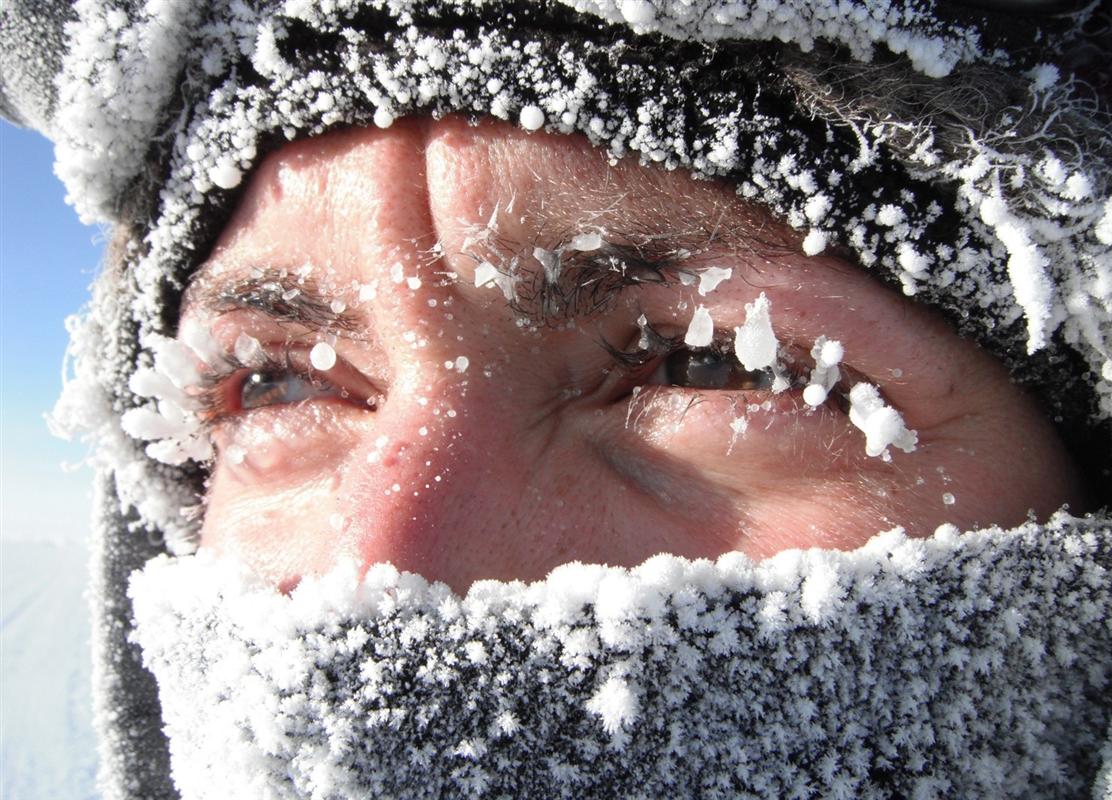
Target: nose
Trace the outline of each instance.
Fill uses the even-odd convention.
[[[579,502],[574,514],[564,494],[582,494],[583,475],[575,475],[573,465],[591,461],[562,426],[560,414],[545,414],[554,387],[543,378],[536,341],[523,334],[499,293],[468,294],[468,275],[454,281],[443,274],[456,265],[443,256],[459,254],[466,232],[459,220],[486,220],[495,203],[489,190],[495,183],[482,133],[456,120],[445,120],[432,126],[415,124],[390,131],[390,147],[380,144],[358,174],[373,176],[372,186],[360,191],[376,207],[363,258],[379,288],[372,303],[373,333],[388,362],[389,386],[357,451],[350,454],[337,505],[364,565],[384,561],[462,589],[478,578],[536,579],[570,556],[594,561],[605,557],[576,533],[593,527]]]
[[[449,379],[419,388],[398,383],[377,412],[376,437],[352,457],[359,465],[351,472],[343,505],[353,510],[360,555],[366,564],[389,561],[399,568],[444,581],[460,590],[479,578],[535,578],[544,575],[553,553],[571,549],[571,544],[560,540],[569,534],[568,525],[553,516],[551,505],[564,502],[558,497],[546,497],[542,487],[554,456],[537,447],[540,431],[520,431],[519,416],[494,387],[466,378],[466,372],[454,386]]]

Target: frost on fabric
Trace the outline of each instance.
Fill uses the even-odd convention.
[[[84,223],[114,219],[120,196],[142,166],[150,138],[164,132],[164,107],[173,94],[180,66],[205,7],[191,0],[166,0],[141,5],[132,16],[99,0],[77,0],[73,9],[78,19],[66,25],[69,44],[58,85],[57,118],[53,130],[56,140],[56,173],[67,186],[68,198]]]
[[[846,46],[858,60],[871,60],[877,44],[885,46],[894,53],[905,54],[916,68],[932,78],[946,76],[959,63],[998,58],[999,54],[982,52],[977,32],[973,28],[956,25],[947,27],[931,19],[925,3],[894,3],[889,0],[864,0],[851,6],[837,0],[764,0],[760,2],[734,2],[674,0],[565,0],[573,7],[612,21],[628,23],[637,33],[658,32],[675,38],[714,41],[728,38],[791,41],[806,51],[813,48],[818,38]]]
[[[112,285],[102,281],[94,286],[93,298],[85,314],[70,317],[65,324],[70,336],[62,393],[47,419],[52,433],[67,439],[80,439],[95,444],[88,459],[98,469],[114,476],[119,509],[122,513],[135,512],[136,528],[141,524],[156,525],[171,553],[188,553],[194,549],[192,525],[185,515],[198,502],[194,490],[175,475],[168,477],[157,462],[142,458],[140,441],[125,432],[112,398],[112,365],[132,358],[131,351],[118,352],[122,339],[118,326],[123,317],[118,308],[122,298]],[[171,359],[166,374],[152,374],[153,370],[141,369],[128,375],[141,390],[165,396],[165,406],[158,402],[149,404],[149,410],[158,418],[162,418],[161,405],[171,418],[154,424],[172,426],[178,400],[187,403],[181,396],[181,388],[174,381],[187,382],[191,377],[184,363]],[[203,444],[187,435],[181,440],[185,448],[203,452]]]
[[[891,530],[854,551],[789,551],[757,563],[735,552],[713,562],[660,555],[631,570],[569,563],[538,584],[479,582],[464,597],[384,564],[372,567],[362,579],[349,563],[284,595],[208,552],[176,560],[158,558],[132,577],[137,639],[159,683],[175,781],[184,799],[226,797],[334,798],[372,796],[439,797],[792,797],[835,785],[843,797],[1080,797],[1097,769],[1109,711],[1092,698],[1106,696],[1112,676],[1112,599],[1108,579],[1112,531],[1061,515],[1049,525],[959,534],[951,525],[920,541]]]

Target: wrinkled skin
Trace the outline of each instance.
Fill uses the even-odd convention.
[[[797,234],[739,201],[725,186],[625,160],[614,164],[584,141],[450,118],[338,133],[290,145],[268,158],[255,173],[237,212],[187,294],[183,326],[203,326],[226,353],[245,332],[286,369],[288,382],[264,399],[244,389],[252,369],[227,367],[208,393],[217,453],[209,487],[202,545],[239,555],[283,587],[348,555],[366,564],[384,560],[463,590],[478,578],[535,579],[571,559],[631,566],[660,551],[698,558],[737,549],[757,558],[791,547],[854,547],[896,524],[923,536],[939,525],[1013,524],[1079,500],[1077,475],[1050,425],[999,364],[936,317],[834,255],[803,256]],[[812,410],[796,387],[784,392],[670,385],[655,361],[630,372],[617,369],[602,340],[624,350],[636,347],[640,313],[663,335],[683,334],[697,305],[705,304],[723,335],[745,322],[745,306],[764,292],[783,354],[793,354],[805,378],[810,347],[821,334],[844,344],[845,383],[873,382],[919,438],[913,453],[889,448],[890,460],[865,455],[865,438],[834,400]],[[497,286],[476,286],[475,271],[484,258],[505,270],[517,254],[524,288],[540,285],[536,245],[553,251],[579,233],[600,230],[605,241],[657,252],[678,241],[691,251],[678,268],[694,276],[708,266],[730,267],[734,276],[703,297],[673,271],[665,282],[631,287],[596,313],[558,314],[546,324],[529,324],[527,300],[511,308]],[[224,297],[253,279],[320,295],[313,313],[296,322]],[[338,364],[327,370],[315,369],[308,353],[320,341],[333,342]]]

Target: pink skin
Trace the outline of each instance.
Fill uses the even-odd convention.
[[[201,298],[247,277],[255,269],[295,271],[307,262],[322,293],[341,300],[356,323],[334,340],[339,364],[323,375],[337,387],[316,398],[243,412],[236,408],[245,370],[223,382],[227,415],[213,422],[218,454],[209,487],[202,545],[240,556],[283,587],[352,555],[365,565],[384,560],[463,590],[478,579],[537,579],[567,560],[633,565],[660,551],[707,558],[735,549],[759,558],[789,547],[853,547],[896,524],[924,536],[941,523],[1010,525],[1080,500],[1076,473],[1050,425],[992,358],[954,334],[942,320],[833,256],[802,256],[796,233],[768,221],[721,185],[624,161],[614,165],[580,138],[528,134],[499,123],[474,127],[452,118],[340,133],[289,145],[258,168],[235,215],[186,298],[185,319],[207,325],[226,351],[247,331],[268,350],[305,366],[309,349],[328,335],[251,310],[211,310]],[[846,367],[878,387],[920,439],[913,453],[892,450],[891,461],[865,456],[864,436],[832,405],[810,410],[795,389],[785,393],[656,386],[631,399],[632,379],[614,370],[601,338],[626,349],[636,342],[641,312],[660,332],[682,335],[697,304],[707,305],[718,329],[728,332],[745,321],[744,306],[763,291],[772,302],[772,320],[781,345],[805,354],[820,334],[844,343]],[[530,253],[587,229],[671,234],[701,227],[721,232],[689,264],[733,267],[734,276],[705,297],[680,284],[632,289],[605,314],[579,319],[574,326],[524,328],[497,288],[475,286],[476,257]],[[497,206],[497,243],[474,242]],[[730,422],[748,415],[746,433],[734,436]],[[375,285],[374,298],[359,300],[359,285]],[[470,362],[464,372],[444,366],[462,356]]]

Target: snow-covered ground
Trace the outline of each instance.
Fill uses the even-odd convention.
[[[82,800],[95,797],[96,755],[91,725],[89,647],[89,626],[84,596],[87,580],[87,553],[82,544],[0,540],[0,728],[0,797],[6,800]]]

